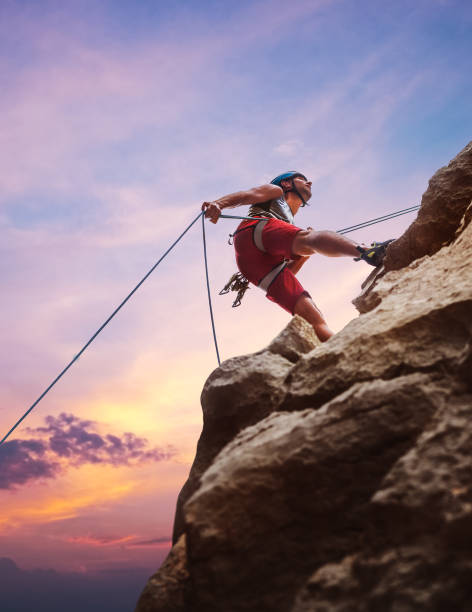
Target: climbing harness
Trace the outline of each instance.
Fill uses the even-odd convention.
[[[217,341],[212,306],[208,270],[204,217],[204,211],[201,211],[193,220],[119,305],[86,343],[82,348],[61,372],[6,434],[0,441],[0,445],[4,443],[11,434],[31,412],[62,377],[80,357],[101,332],[141,286],[164,259],[173,249],[196,222],[202,217],[203,246],[207,289],[214,342],[219,366],[220,359]],[[249,281],[240,273],[235,273],[219,294],[223,294],[232,291],[237,291],[237,296],[232,306],[240,305],[242,297],[249,286]],[[417,205],[352,226],[337,231],[337,233],[344,234],[418,210],[421,206]],[[270,274],[276,276],[289,262],[283,261],[259,282],[259,286],[263,288],[271,283]],[[224,218],[260,221],[268,221],[268,218],[252,217],[245,217],[229,215],[219,215]],[[383,245],[386,243],[373,243],[373,249]]]
[[[246,291],[249,287],[249,280],[240,272],[236,272],[229,280],[219,294],[223,295],[231,291],[237,292],[237,295],[232,305],[233,308],[240,306]],[[262,252],[266,253],[262,239],[262,233],[270,218],[265,217],[263,218],[257,218],[256,222],[237,229],[234,233],[229,235],[228,244],[232,245],[232,238],[241,232],[251,228],[253,235],[253,241],[255,246]],[[289,260],[284,260],[278,264],[263,277],[259,281],[257,286],[267,292],[270,285],[290,262]]]
[[[284,269],[290,262],[289,260],[284,260],[276,266],[266,275],[260,280],[257,286],[263,290],[267,292],[271,284],[275,279]]]
[[[232,246],[233,244],[233,239],[236,235],[245,230],[254,228],[254,226],[258,224],[256,223],[251,225],[247,225],[242,228],[237,229],[233,234],[229,234],[228,243],[228,244]],[[247,217],[247,219],[259,219],[257,218]],[[225,218],[227,218],[226,215]]]

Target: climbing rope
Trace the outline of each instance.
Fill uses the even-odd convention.
[[[193,220],[142,279],[93,335],[74,358],[70,362],[31,406],[0,441],[0,446],[20,424],[69,369],[79,358],[100,333],[108,324],[158,266],[161,262],[177,244],[201,216],[203,220],[204,212],[200,212],[197,217]]]
[[[0,445],[4,443],[11,434],[31,412],[36,406],[79,358],[101,332],[147,279],[163,260],[167,256],[199,218],[202,217],[203,246],[207,289],[209,304],[211,322],[218,363],[220,365],[220,359],[214,321],[208,272],[206,244],[204,211],[202,210],[165,252],[141,280],[93,335],[76,355],[46,389],[23,415],[0,441]],[[412,206],[412,207],[398,211],[352,226],[338,230],[337,233],[344,234],[412,212],[419,209],[421,206]],[[258,217],[244,217],[222,214],[221,218],[258,220]]]
[[[373,219],[351,226],[337,230],[336,233],[345,234],[385,221],[419,210],[420,205],[416,205],[408,208],[393,212],[377,218]],[[255,217],[243,216],[225,215],[221,214],[220,217],[223,218],[245,220],[254,220],[265,219],[265,217]]]
[[[337,233],[341,234],[345,234],[388,220],[419,210],[420,205],[416,205],[405,209],[398,211],[367,221],[351,226],[338,230],[337,229]]]
[[[207,289],[211,322],[214,341],[218,364],[221,365],[216,335],[213,313],[209,280],[207,258],[206,242],[205,229],[205,219],[202,213],[202,228],[203,242],[204,258],[206,278]]]

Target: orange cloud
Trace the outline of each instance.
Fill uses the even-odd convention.
[[[98,537],[89,535],[87,536],[82,536],[65,538],[65,541],[81,545],[102,547],[103,546],[110,546],[121,545],[132,540],[137,536],[132,535],[117,537]]]
[[[95,487],[90,487],[87,493],[69,492],[58,486],[58,490],[63,490],[62,494],[48,495],[49,491],[43,492],[43,499],[36,497],[32,499],[30,494],[22,496],[22,503],[18,504],[18,495],[10,499],[10,503],[4,503],[3,510],[4,519],[0,524],[0,528],[6,529],[17,528],[23,525],[29,525],[49,523],[77,517],[87,508],[101,506],[115,502],[129,495],[134,489],[134,483],[119,483],[113,484],[109,479],[102,481],[107,483],[106,488],[106,498],[103,492],[103,485]]]

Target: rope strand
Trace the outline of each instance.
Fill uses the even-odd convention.
[[[206,278],[207,289],[211,322],[214,342],[217,358],[219,367],[221,364],[216,335],[214,320],[212,305],[210,288],[208,271],[207,256],[206,244],[205,225],[205,218],[202,214],[202,229],[203,241],[204,259]]]
[[[201,216],[203,218],[204,212],[200,212],[197,217],[193,220],[161,257],[128,295],[101,326],[93,335],[78,353],[31,406],[0,441],[0,446],[29,414],[35,407],[79,358],[93,341],[108,324],[139,288],[168,254],[177,244]]]
[[[419,209],[420,207],[418,204],[409,208],[387,214],[383,216],[360,223],[338,230],[337,229],[337,233],[343,234],[372,225],[412,212]]]
[[[421,205],[416,205],[408,208],[393,212],[380,217],[376,218],[351,226],[337,230],[336,233],[342,234],[346,234],[371,225],[392,219],[396,217],[404,215],[419,209]],[[220,217],[223,218],[245,220],[258,220],[265,219],[268,217],[255,217],[243,216],[227,215],[221,214]]]

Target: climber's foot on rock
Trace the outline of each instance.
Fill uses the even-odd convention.
[[[373,242],[370,247],[363,247],[359,246],[355,248],[360,252],[360,256],[354,259],[356,261],[362,260],[375,267],[378,267],[382,265],[385,255],[387,246],[396,239],[392,239],[382,242]]]

